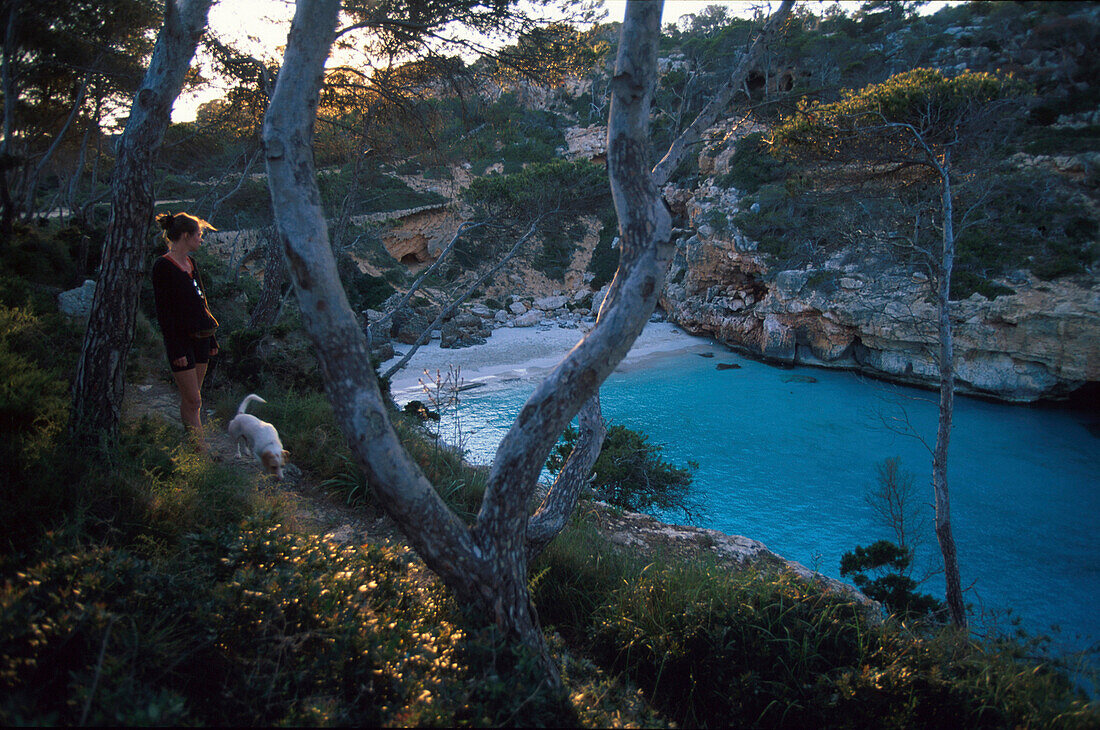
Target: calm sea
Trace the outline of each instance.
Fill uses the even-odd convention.
[[[696,352],[665,356],[609,378],[600,392],[605,418],[645,432],[673,464],[699,463],[691,496],[701,507],[694,524],[760,540],[775,552],[838,579],[840,555],[857,545],[894,537],[866,502],[866,494],[876,483],[876,465],[888,457],[899,457],[902,469],[912,475],[927,529],[918,551],[918,573],[931,574],[941,565],[932,525],[931,454],[936,428],[936,394],[869,380],[855,374],[807,368],[784,369],[746,359],[715,345],[710,359]],[[1100,415],[1042,408],[1002,405],[961,397],[957,399],[948,470],[953,525],[966,595],[982,626],[1009,630],[1014,617],[1028,633],[1053,633],[1056,648],[1080,651],[1100,641],[1100,439]],[[463,442],[471,461],[486,463],[536,383],[521,378],[460,393],[459,406],[443,410],[442,437]],[[921,590],[943,598],[943,576],[934,573]],[[671,522],[686,522],[683,513],[657,516]],[[718,370],[718,363],[735,363],[739,368]]]

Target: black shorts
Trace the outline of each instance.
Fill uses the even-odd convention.
[[[189,339],[184,346],[184,354],[188,360],[184,366],[178,366],[172,363],[172,359],[169,360],[170,369],[174,372],[182,372],[192,369],[198,364],[207,364],[211,356],[212,342],[213,338],[207,337],[208,338]]]

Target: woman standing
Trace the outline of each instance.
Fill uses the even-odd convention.
[[[217,230],[206,221],[186,213],[161,214],[157,219],[168,245],[168,252],[157,259],[152,268],[152,280],[157,316],[172,373],[180,393],[180,415],[185,428],[199,450],[206,450],[202,437],[201,412],[201,389],[210,358],[218,353],[218,345],[214,336],[218,323],[209,309],[201,276],[191,255],[199,249],[204,230]]]

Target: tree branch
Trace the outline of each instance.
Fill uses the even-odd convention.
[[[793,0],[784,0],[768,20],[747,51],[741,58],[726,82],[701,111],[691,125],[680,134],[663,157],[653,169],[653,180],[658,187],[664,186],[685,156],[689,148],[700,140],[704,131],[709,128],[729,103],[735,92],[745,84],[749,73],[758,62],[774,36],[785,22],[794,4]]]
[[[490,278],[518,253],[523,244],[534,234],[543,216],[539,216],[530,226],[526,233],[517,241],[506,255],[489,271],[477,279],[463,294],[442,310],[436,318],[421,334],[402,359],[388,369],[381,377],[388,379],[405,366],[419,347],[427,341],[432,330],[453,314],[456,309],[479,287]]]
[[[589,481],[607,433],[606,425],[602,417],[598,391],[579,410],[578,435],[574,448],[540,507],[530,518],[527,525],[526,550],[528,563],[538,556],[566,525],[574,510],[582,489]]]
[[[475,531],[479,545],[493,534],[519,535],[526,526],[526,506],[549,451],[564,428],[628,352],[655,307],[665,271],[672,254],[670,216],[653,181],[646,156],[651,98],[656,81],[656,62],[662,2],[629,2],[622,28],[608,129],[609,175],[623,243],[620,264],[595,326],[568,354],[531,395],[497,449]]]
[[[485,225],[488,221],[482,221],[477,223],[463,223],[450,241],[433,263],[424,271],[410,287],[404,296],[378,320],[368,325],[368,341],[372,339],[375,328],[380,327],[389,321],[399,311],[405,306],[422,284],[441,264],[452,250],[464,232]]]

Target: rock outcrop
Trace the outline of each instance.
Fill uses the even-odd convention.
[[[858,370],[873,376],[917,385],[934,386],[937,382],[935,308],[928,302],[929,278],[854,251],[835,255],[818,268],[769,271],[768,259],[737,233],[704,235],[701,231],[681,241],[660,302],[671,319],[693,334],[711,336],[733,348],[771,361]],[[1046,282],[1022,271],[999,282],[1016,293],[989,300],[979,294],[952,303],[958,391],[1016,402],[1061,399],[1091,381],[1100,381],[1100,282],[1085,276]]]
[[[79,287],[62,292],[58,296],[58,309],[61,314],[76,320],[87,320],[90,314],[96,287],[96,281],[88,279]]]

